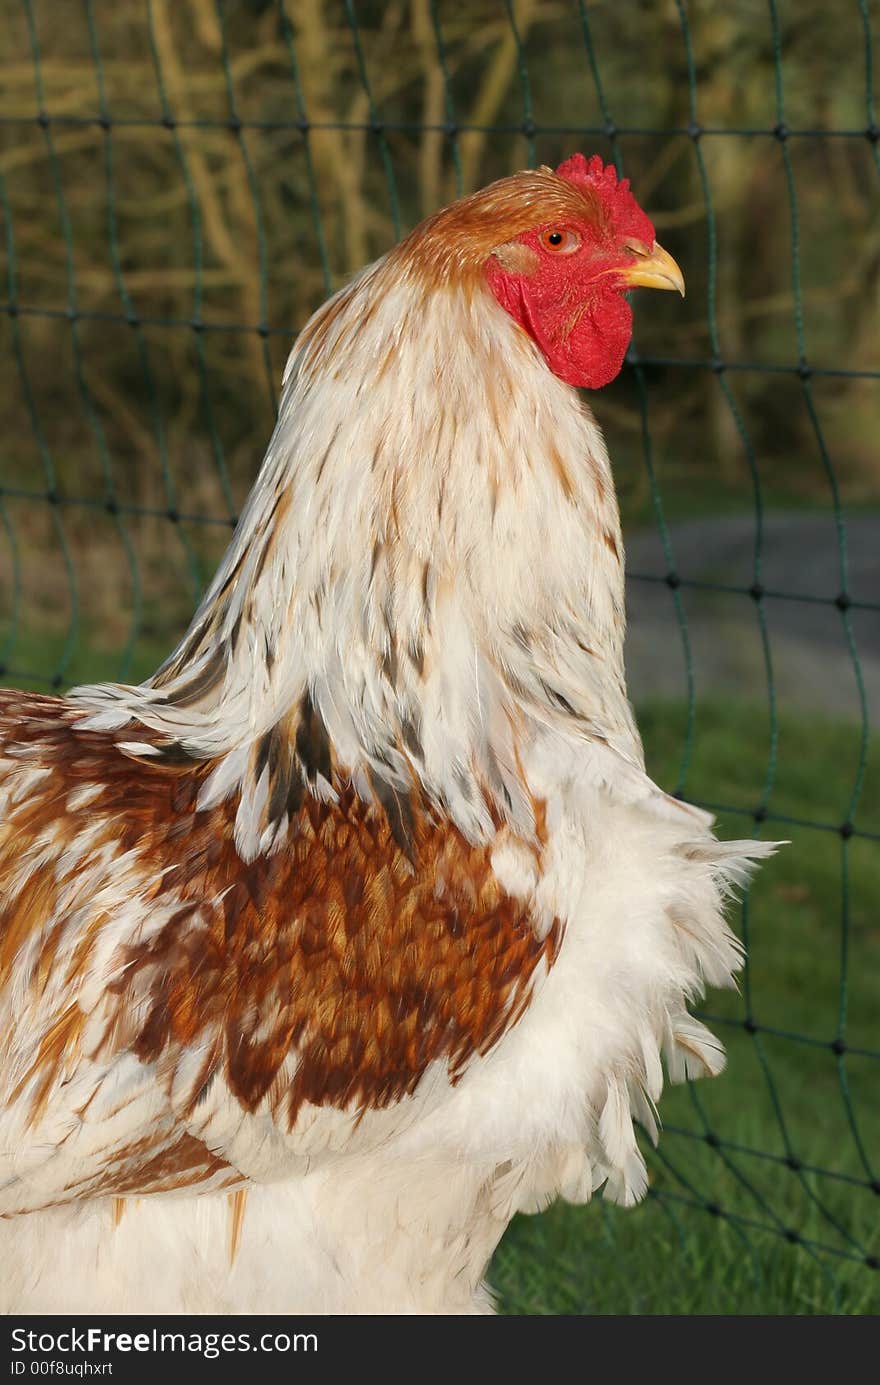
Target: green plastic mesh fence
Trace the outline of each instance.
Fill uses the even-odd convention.
[[[598,150],[624,170],[689,280],[685,307],[665,294],[637,298],[635,339],[622,378],[593,401],[615,463],[629,549],[630,677],[654,777],[719,814],[720,830],[788,836],[792,844],[760,876],[741,910],[749,960],[740,996],[710,997],[711,1021],[729,1038],[730,1068],[722,1081],[668,1094],[647,1207],[629,1215],[572,1209],[539,1235],[514,1229],[495,1270],[510,1309],[577,1312],[597,1306],[596,1288],[556,1287],[541,1301],[534,1266],[565,1244],[569,1279],[579,1278],[578,1238],[589,1236],[592,1262],[625,1254],[629,1225],[637,1226],[643,1307],[659,1262],[651,1248],[671,1238],[694,1269],[735,1256],[759,1287],[784,1267],[788,1308],[868,1306],[880,1275],[877,1044],[880,798],[868,714],[880,691],[879,361],[871,349],[880,282],[880,133],[874,95],[873,0],[620,3],[554,0],[86,0],[2,0],[0,201],[4,239],[0,475],[0,672],[5,683],[62,690],[76,680],[144,677],[171,647],[225,544],[269,436],[283,361],[295,331],[326,294],[442,201],[521,166]]]

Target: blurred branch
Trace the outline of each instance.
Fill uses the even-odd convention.
[[[495,122],[515,71],[517,52],[516,41],[509,25],[505,23],[500,27],[497,47],[468,114],[467,123],[476,126],[490,125]],[[481,130],[468,130],[461,134],[461,154],[463,187],[466,192],[474,188],[487,139],[486,133]],[[519,0],[516,13],[521,40],[525,40],[534,17],[536,6],[535,0]]]
[[[429,10],[429,0],[412,0],[411,9],[413,30],[421,58],[424,83],[422,106],[422,121],[425,127],[421,135],[419,158],[419,189],[422,215],[427,215],[439,206],[444,138],[442,130],[427,128],[441,125],[444,117],[444,80]]]
[[[185,147],[191,176],[195,189],[206,239],[219,259],[241,284],[242,309],[248,321],[259,322],[259,292],[253,269],[254,257],[240,234],[235,235],[229,225],[201,144],[191,131],[180,131],[180,137]],[[153,19],[155,40],[171,105],[179,119],[191,119],[188,84],[180,63],[172,29],[169,0],[153,0]],[[250,360],[250,371],[254,381],[261,380],[263,371],[260,343],[256,337],[248,339],[246,347]],[[254,237],[253,206],[248,198],[245,214],[251,245]]]
[[[314,162],[319,184],[323,184],[322,207],[326,212],[334,207],[327,190],[334,188],[339,206],[338,220],[344,238],[346,267],[363,265],[367,257],[366,224],[366,208],[360,181],[349,157],[343,131],[329,128],[314,129],[311,137]],[[339,61],[333,55],[334,48],[325,21],[325,7],[321,0],[298,0],[292,13],[306,108],[312,121],[324,125],[336,118],[335,83]]]

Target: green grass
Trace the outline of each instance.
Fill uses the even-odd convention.
[[[59,673],[62,691],[79,683],[119,680],[121,675],[120,649],[93,648],[84,656],[78,646],[69,661],[65,659],[65,638],[59,634],[44,634],[37,638],[24,631],[17,640],[10,669],[3,672],[3,686],[14,686],[44,692],[53,692],[52,679]],[[137,683],[154,671],[173,646],[169,640],[146,641],[140,640],[126,672],[125,681]]]
[[[490,1277],[504,1312],[515,1314],[780,1314],[880,1312],[880,1273],[863,1264],[864,1255],[880,1255],[877,1194],[846,1177],[870,1181],[858,1142],[869,1160],[880,1149],[879,1059],[831,1052],[845,1000],[847,1044],[878,1049],[880,853],[874,841],[777,821],[787,816],[838,824],[851,819],[861,831],[880,831],[876,762],[866,762],[859,809],[851,802],[862,758],[859,729],[788,716],[779,725],[775,773],[768,778],[768,728],[761,708],[716,702],[698,704],[685,789],[689,796],[748,810],[719,813],[719,831],[726,837],[755,832],[749,811],[764,800],[768,813],[761,835],[792,839],[758,875],[738,925],[746,931],[750,958],[740,994],[709,995],[705,1010],[732,1023],[715,1026],[729,1048],[729,1070],[717,1081],[666,1090],[660,1106],[665,1128],[656,1155],[644,1139],[651,1175],[651,1195],[641,1208],[625,1212],[597,1201],[584,1209],[558,1204],[541,1216],[516,1219],[495,1256]],[[686,708],[654,704],[639,710],[650,770],[664,786],[680,782]],[[742,1028],[748,1005],[757,1024],[815,1039],[815,1045]],[[797,1170],[766,1156],[789,1157],[839,1176]],[[821,1251],[793,1244],[774,1227],[828,1248]],[[708,1202],[727,1215],[707,1212]]]

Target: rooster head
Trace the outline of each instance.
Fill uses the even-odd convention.
[[[627,180],[618,180],[613,166],[603,166],[601,157],[576,154],[558,167],[554,176],[569,183],[582,199],[581,207],[573,197],[570,211],[529,228],[495,251],[487,260],[486,275],[495,297],[537,344],[553,373],[569,384],[595,389],[605,385],[619,373],[632,333],[632,314],[624,293],[639,284],[684,292],[683,275],[674,260],[657,244],[652,223],[636,202]]]
[[[613,167],[603,165],[601,158],[575,154],[554,171],[547,166],[503,179],[445,209],[414,233],[421,263],[432,265],[446,281],[468,274],[489,288],[498,302],[537,345],[551,371],[566,383],[592,389],[603,387],[619,373],[632,333],[632,313],[625,294],[639,285],[684,291],[684,280],[678,265],[656,242],[653,225],[634,198],[627,179],[619,180]]]

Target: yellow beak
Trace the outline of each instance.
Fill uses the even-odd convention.
[[[634,263],[617,272],[628,287],[645,286],[668,290],[677,290],[684,298],[685,292],[684,278],[680,268],[673,258],[655,241],[650,249],[642,242],[634,240],[627,242],[627,247],[637,258]]]

